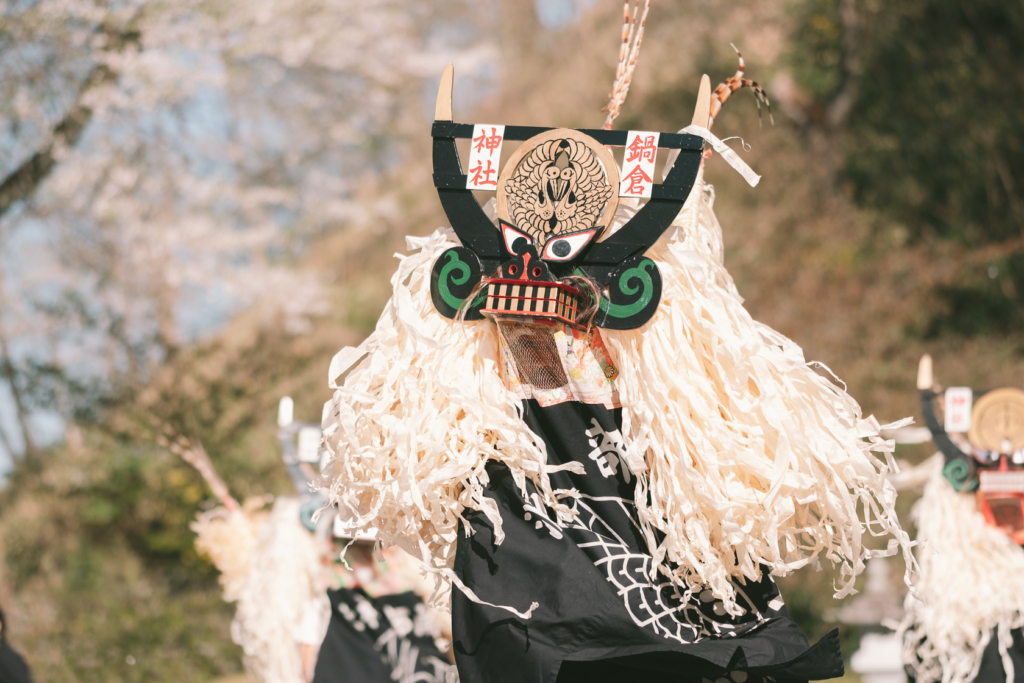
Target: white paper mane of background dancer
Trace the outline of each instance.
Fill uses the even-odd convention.
[[[918,529],[920,573],[915,594],[906,597],[906,615],[900,628],[904,660],[910,674],[919,683],[1009,683],[1024,681],[1024,639],[1020,630],[1024,622],[1024,533],[1024,391],[1017,389],[973,390],[968,387],[951,387],[944,390],[934,381],[931,357],[922,357],[917,381],[926,428],[893,435],[903,442],[922,442],[931,437],[941,451],[923,464],[893,479],[899,489],[923,488],[923,494],[911,513]]]
[[[709,130],[711,84],[703,77],[692,124],[678,134],[603,130],[541,129],[452,122],[450,66],[442,77],[433,127],[436,186],[453,228],[413,239],[392,280],[394,292],[370,337],[357,348],[345,348],[332,360],[328,380],[335,393],[323,414],[330,498],[360,528],[376,528],[381,541],[417,554],[438,582],[435,604],[452,608],[456,658],[463,683],[535,680],[698,680],[817,679],[840,675],[842,668],[835,632],[808,648],[770,579],[827,558],[841,568],[836,597],[850,594],[867,558],[904,552],[908,581],[916,567],[894,509],[892,445],[846,392],[806,362],[799,345],[750,318],[724,265],[721,230],[712,208],[715,193],[703,180],[704,139],[754,185],[758,177]],[[608,112],[618,112],[633,70],[647,12],[626,3],[621,62]],[[493,183],[497,200],[481,208],[468,191],[488,182],[507,140],[524,140]],[[468,175],[462,175],[454,138],[473,137]],[[666,148],[662,185],[652,183],[658,147]],[[883,550],[870,550],[864,542],[868,536],[889,538]],[[621,170],[607,147],[626,147]],[[626,161],[649,150],[649,168]]]
[[[451,666],[442,650],[451,637],[448,616],[425,607],[421,595],[429,593],[429,586],[418,573],[415,562],[400,550],[377,551],[374,537],[364,533],[350,535],[330,508],[315,522],[315,513],[325,505],[323,497],[310,491],[310,481],[318,475],[320,428],[293,421],[293,401],[286,396],[279,404],[278,420],[283,459],[298,495],[253,497],[241,505],[233,498],[202,447],[165,427],[161,442],[200,472],[222,505],[200,514],[193,526],[197,550],[209,557],[220,572],[225,600],[238,604],[231,627],[232,639],[243,648],[245,669],[259,683],[332,683],[443,682]],[[333,615],[332,604],[347,599],[361,609],[359,615]],[[373,634],[346,629],[344,622],[361,618],[375,626]]]

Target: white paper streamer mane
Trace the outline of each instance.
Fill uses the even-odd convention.
[[[223,588],[223,597],[226,602],[236,602],[248,576],[259,530],[266,521],[267,514],[260,510],[266,501],[261,498],[247,500],[243,506],[230,510],[223,507],[218,507],[201,514],[189,527],[198,535],[195,541],[196,550],[210,559],[220,573],[219,581]]]
[[[680,215],[648,255],[657,262],[664,281],[661,304],[649,324],[635,331],[600,331],[620,373],[617,383],[623,408],[623,435],[634,457],[649,469],[636,473],[640,518],[658,571],[676,581],[706,584],[731,612],[736,611],[734,580],[758,579],[764,567],[778,576],[824,557],[842,567],[836,597],[849,595],[865,558],[902,549],[912,572],[911,545],[894,512],[895,491],[884,476],[894,468],[892,443],[881,440],[874,418],[862,419],[857,402],[806,363],[798,345],[751,318],[722,263],[722,233],[712,210],[713,192],[700,175]],[[440,576],[439,588],[458,581],[451,567],[462,509],[481,510],[495,526],[497,543],[503,540],[499,513],[482,494],[487,460],[504,462],[521,488],[528,477],[560,520],[572,516],[570,493],[551,490],[544,448],[520,418],[520,403],[499,381],[496,330],[492,322],[453,323],[434,311],[429,292],[431,264],[444,250],[456,244],[452,231],[443,228],[426,238],[408,238],[409,249],[392,280],[394,293],[371,336],[357,348],[344,348],[332,361],[328,380],[336,392],[323,411],[324,443],[334,462],[324,480],[333,501],[365,527],[377,526],[380,539],[424,558],[425,569]],[[867,536],[889,536],[887,550],[871,551],[864,544]],[[637,209],[620,205],[615,228]],[[528,605],[504,606],[517,614],[529,615]]]
[[[229,513],[202,516],[192,527],[197,533],[196,548],[208,554],[221,572],[225,600],[237,602],[236,614],[231,625],[232,640],[243,648],[246,669],[256,681],[263,683],[304,683],[296,633],[305,603],[323,591],[315,579],[320,557],[314,537],[299,522],[299,499],[282,497],[277,499],[270,514],[248,514],[240,509]]]
[[[1012,641],[1011,630],[1024,627],[1024,549],[1016,545],[1006,533],[987,524],[976,506],[974,495],[956,493],[942,475],[942,456],[938,455],[921,466],[931,469],[931,476],[912,513],[918,529],[920,573],[916,585],[917,597],[910,595],[905,602],[906,614],[899,630],[903,645],[904,662],[913,669],[918,683],[968,683],[977,677],[983,653],[995,632],[1007,682],[1014,682],[1014,668],[1008,654]]]

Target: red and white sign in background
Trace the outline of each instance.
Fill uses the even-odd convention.
[[[622,174],[619,191],[619,195],[626,197],[650,198],[652,192],[655,163],[660,133],[643,131],[629,131],[623,157]]]
[[[973,394],[970,387],[948,387],[944,395],[945,431],[964,433],[970,431]]]
[[[497,180],[499,173],[499,165],[505,125],[475,124],[471,144],[466,188],[472,190],[486,190],[495,191],[497,187]]]

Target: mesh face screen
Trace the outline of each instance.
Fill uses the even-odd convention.
[[[987,502],[994,518],[996,526],[1007,529],[1012,532],[1016,532],[1024,529],[1024,514],[1022,514],[1022,501],[1018,498],[988,498]]]
[[[545,390],[561,387],[568,383],[554,339],[552,326],[502,320],[497,323],[500,332],[512,357],[520,382]]]

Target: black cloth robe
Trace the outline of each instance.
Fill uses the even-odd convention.
[[[361,589],[341,589],[328,591],[332,611],[327,633],[321,646],[312,683],[444,683],[448,671],[453,667],[435,642],[436,629],[422,599],[412,592],[372,597]]]
[[[499,507],[505,538],[501,546],[494,543],[494,528],[481,512],[464,511],[474,534],[459,537],[454,567],[459,577],[481,600],[525,611],[534,601],[540,604],[528,620],[504,610],[470,601],[459,589],[452,592],[454,650],[461,683],[555,683],[617,681],[720,683],[753,683],[769,678],[779,681],[823,680],[844,674],[836,630],[811,647],[787,611],[773,581],[765,574],[761,581],[736,585],[743,616],[731,617],[708,590],[684,592],[664,579],[650,580],[652,561],[640,531],[633,498],[635,480],[622,457],[621,410],[573,401],[543,407],[530,398],[524,401],[524,420],[546,444],[549,464],[581,463],[587,471],[583,476],[563,471],[549,475],[554,488],[579,490],[578,518],[570,524],[559,525],[528,482],[529,498],[524,499],[506,467],[494,461],[487,466],[489,480],[484,494]]]

